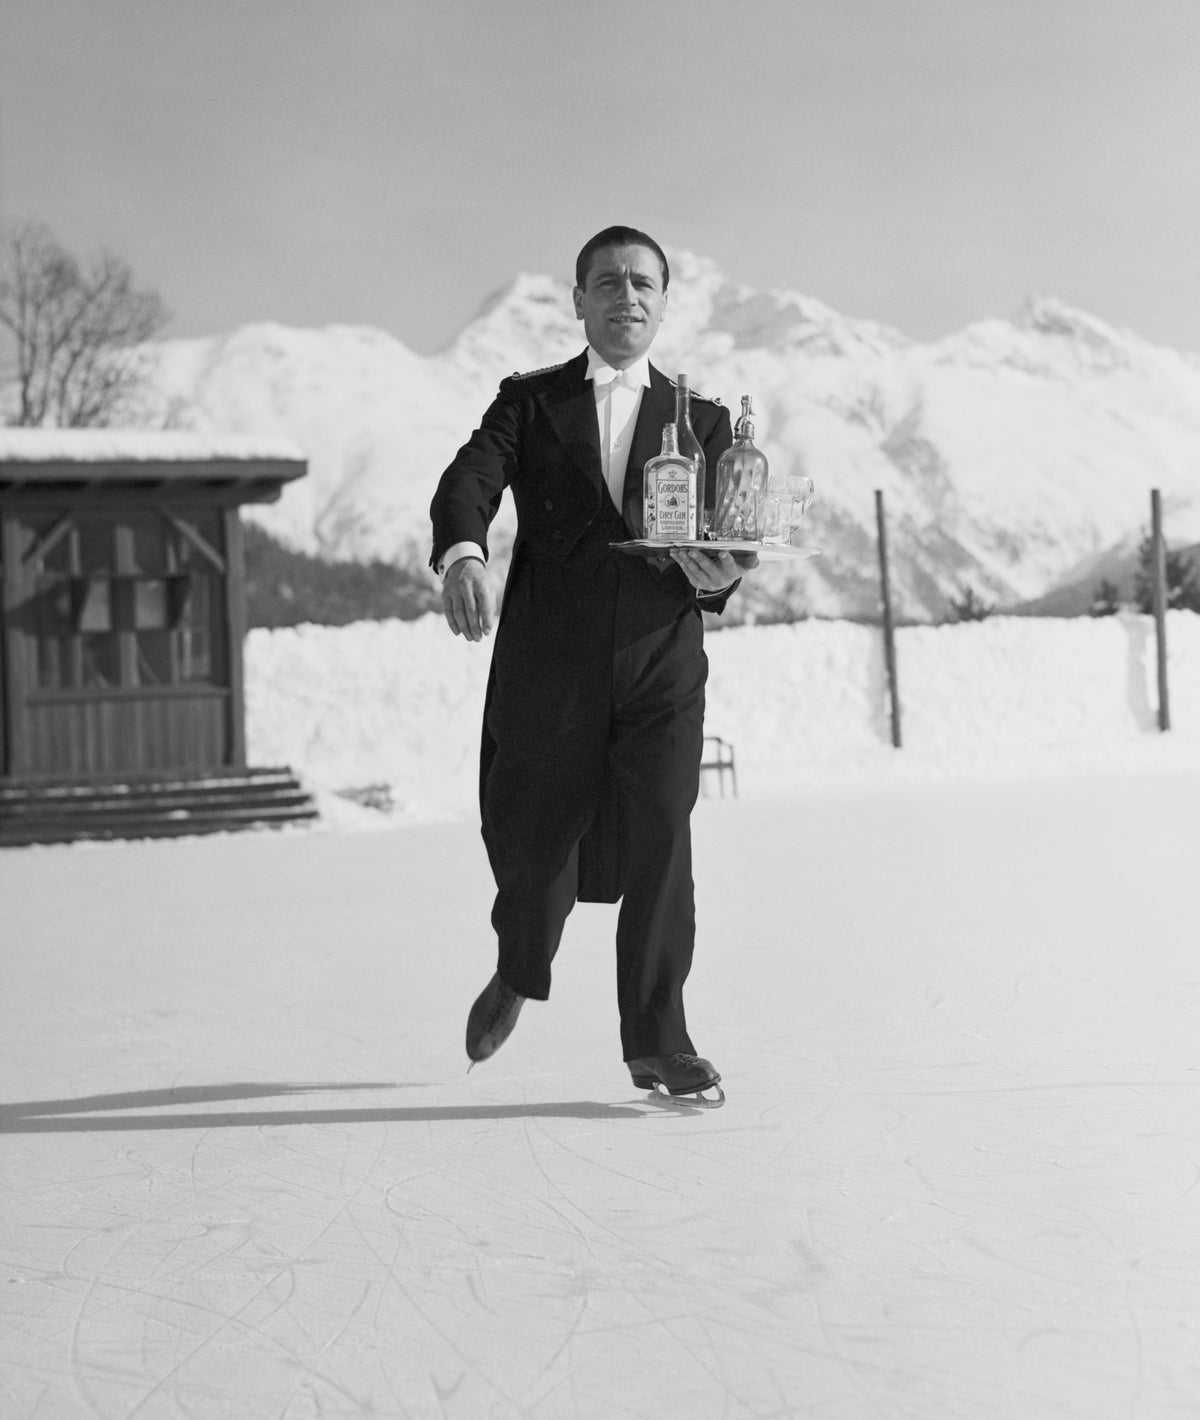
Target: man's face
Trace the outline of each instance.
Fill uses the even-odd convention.
[[[648,350],[660,326],[667,304],[659,261],[652,251],[639,245],[602,248],[593,255],[584,287],[575,287],[573,293],[576,317],[583,321],[588,342],[613,368],[624,369],[632,364]]]

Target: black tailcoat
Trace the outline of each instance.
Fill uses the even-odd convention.
[[[603,482],[595,398],[584,353],[564,365],[505,380],[474,434],[443,475],[433,502],[433,566],[455,542],[470,540],[487,550],[487,531],[507,486],[515,499],[519,526],[495,640],[480,755],[483,831],[499,890],[493,918],[500,938],[501,976],[523,995],[548,995],[549,963],[574,900],[624,901],[618,932],[618,975],[626,1056],[689,1048],[678,997],[690,962],[693,919],[689,817],[697,793],[706,670],[699,605],[719,612],[729,595],[700,599],[679,568],[666,558],[654,563],[611,550],[610,543],[641,534],[642,465],[660,451],[663,425],[675,419],[675,386],[651,365],[627,462],[623,521]],[[707,455],[709,507],[717,458],[732,442],[728,412],[716,402],[692,396],[692,425]]]

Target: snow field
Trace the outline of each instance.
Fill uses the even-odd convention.
[[[1167,618],[1172,734],[1158,734],[1154,622],[1142,616],[1063,620],[992,617],[984,622],[900,628],[896,635],[904,749],[894,751],[881,632],[854,623],[815,621],[718,631],[705,638],[710,667],[706,729],[734,743],[740,791],[753,797],[858,783],[1009,776],[1124,766],[1132,768],[1200,766],[1200,616],[1178,611]],[[476,814],[478,737],[491,647],[452,637],[439,616],[412,622],[361,623],[343,628],[307,627],[250,633],[246,654],[248,738],[252,763],[288,763],[322,792],[390,783],[400,822],[429,821]],[[323,796],[322,805],[341,822],[387,823],[376,814],[356,814]]]

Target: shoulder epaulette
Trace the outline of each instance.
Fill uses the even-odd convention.
[[[524,380],[539,375],[552,372],[561,369],[566,362],[560,362],[560,363],[525,372],[514,371],[512,375],[506,378],[516,380]]]
[[[690,398],[719,406],[723,406],[723,400],[719,397],[715,397],[707,396],[702,394],[694,388],[689,388]],[[672,380],[668,380],[673,389],[677,387],[676,381]]]

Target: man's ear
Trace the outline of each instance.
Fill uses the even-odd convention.
[[[577,319],[583,319],[584,313],[582,309],[582,299],[583,293],[581,287],[575,286],[573,289],[573,299],[575,315]]]

